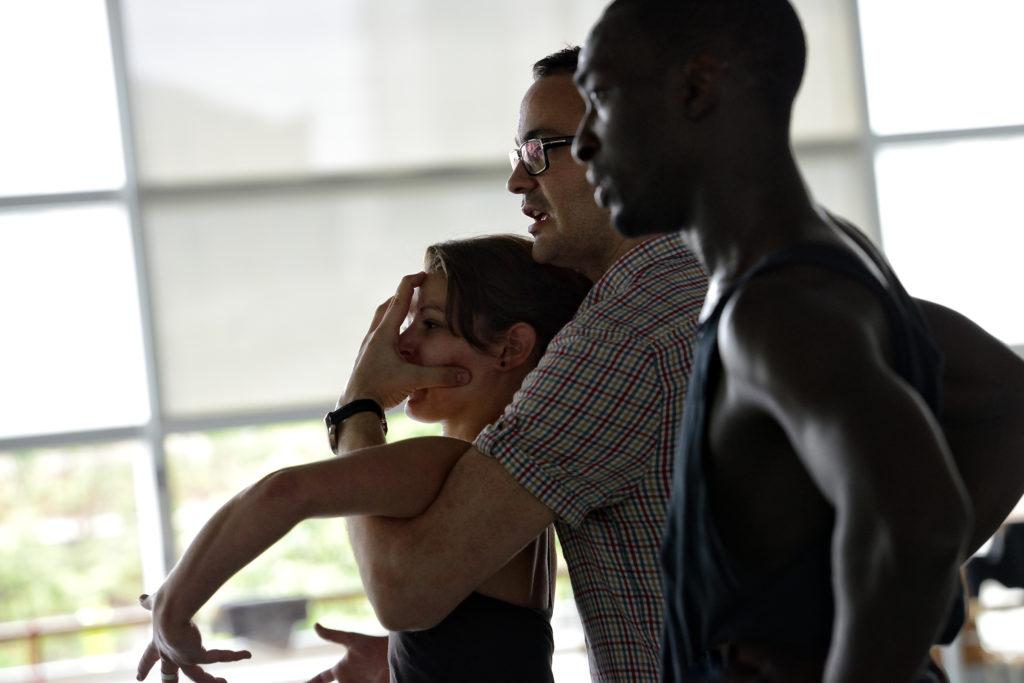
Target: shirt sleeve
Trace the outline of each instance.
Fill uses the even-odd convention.
[[[539,366],[529,374],[504,415],[480,434],[475,443],[479,451],[499,461],[526,489],[565,522],[576,526],[593,510],[612,505],[632,495],[652,464],[651,452],[658,448],[663,398],[657,356],[649,341],[639,340],[621,332],[575,333],[566,328],[550,345]]]

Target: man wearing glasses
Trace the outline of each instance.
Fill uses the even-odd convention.
[[[584,104],[573,83],[578,49],[566,49],[535,64],[535,81],[524,97],[508,190],[522,196],[536,260],[578,270],[596,283],[575,317],[557,336],[508,409],[457,461],[434,504],[412,519],[348,518],[349,533],[367,592],[382,623],[392,630],[431,629],[499,568],[554,522],[558,531],[587,640],[592,678],[602,681],[656,681],[663,603],[658,557],[669,498],[673,460],[690,362],[689,352],[707,282],[703,270],[676,234],[629,239],[614,231],[608,213],[597,206],[584,169],[571,158],[572,134],[583,118]],[[399,356],[392,327],[384,323],[372,332],[338,406],[380,404],[387,410],[414,384],[412,367]],[[388,681],[385,644],[379,639],[320,628],[321,635],[349,647],[343,660],[311,681]],[[379,414],[366,409],[331,425],[332,446],[338,454],[384,442]],[[199,664],[232,659],[211,650]]]
[[[657,561],[665,521],[675,444],[689,368],[689,349],[706,283],[703,271],[676,235],[630,239],[613,231],[608,213],[597,206],[583,168],[571,159],[572,135],[583,117],[584,105],[572,81],[578,50],[569,48],[536,63],[535,80],[523,98],[508,190],[522,196],[522,212],[530,218],[534,259],[578,270],[596,283],[573,321],[558,335],[501,420],[486,429],[455,466],[435,504],[417,519],[350,518],[349,531],[370,599],[392,629],[425,629],[446,616],[470,591],[554,521],[556,525],[586,635],[592,678],[603,681],[657,680],[663,598]],[[392,379],[400,386],[405,369],[388,339],[379,339],[357,367],[339,404],[368,396]],[[379,444],[383,438],[376,415],[362,412],[346,421],[340,433],[343,449]],[[357,680],[344,661],[313,681]],[[365,641],[347,641],[353,661]],[[374,364],[373,381],[359,378]]]
[[[453,584],[444,580],[445,562],[465,564],[482,573],[494,569],[494,550],[517,548],[514,540],[531,538],[549,521],[556,519],[590,649],[594,680],[658,680],[658,663],[658,631],[663,610],[649,600],[663,589],[649,563],[659,556],[658,542],[665,520],[665,491],[656,484],[671,471],[662,454],[673,449],[680,426],[667,405],[682,409],[678,396],[665,395],[653,400],[639,378],[657,362],[626,351],[648,348],[648,338],[633,317],[653,316],[688,348],[697,307],[688,288],[704,289],[704,276],[672,238],[625,239],[609,232],[608,215],[596,208],[590,189],[576,184],[585,175],[564,157],[582,114],[579,97],[560,86],[575,67],[574,63],[564,72],[556,69],[556,56],[538,63],[535,82],[524,98],[520,116],[519,148],[513,152],[509,191],[523,195],[523,210],[532,220],[536,259],[578,269],[597,281],[592,296],[563,333],[560,347],[543,361],[525,387],[551,390],[548,401],[517,400],[502,421],[480,438],[449,478],[449,486],[425,517],[374,530],[375,519],[353,523],[354,536],[370,531],[356,551],[364,558],[390,555],[395,584],[375,584],[373,575],[363,575],[375,600],[406,600],[411,621],[427,596],[439,612],[454,605]],[[942,425],[974,506],[975,524],[966,547],[972,552],[990,535],[1021,495],[1024,464],[1018,456],[1024,440],[1024,365],[1007,349],[963,317],[928,302],[920,302],[946,358]],[[441,548],[438,536],[418,540],[416,533],[430,533],[428,521],[448,518],[448,528],[473,530],[479,545]],[[796,681],[808,662],[787,660],[788,652],[757,651],[765,667],[775,667],[775,680]],[[351,446],[381,438],[371,413],[345,426]],[[683,369],[663,365],[654,373],[665,386],[677,389],[689,378],[689,353],[680,351]],[[632,441],[635,459],[623,462],[601,440],[619,434]],[[657,288],[662,274],[675,283],[661,292]],[[624,351],[622,358],[601,356],[610,348]],[[646,467],[633,486],[619,485]],[[336,680],[330,670],[314,680]],[[554,445],[576,441],[562,451]]]

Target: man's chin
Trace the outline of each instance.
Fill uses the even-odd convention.
[[[668,221],[645,215],[641,212],[631,211],[621,204],[612,205],[611,214],[612,225],[618,233],[628,238],[640,238],[676,232],[678,228]]]
[[[650,223],[638,219],[633,213],[620,207],[612,207],[611,219],[613,226],[618,233],[627,238],[635,238],[644,236],[648,234],[647,229]]]
[[[551,264],[553,256],[552,252],[549,248],[549,242],[547,238],[542,236],[535,236],[531,251],[531,256],[534,261],[541,264]]]

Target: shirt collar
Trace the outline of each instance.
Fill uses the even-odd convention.
[[[648,239],[634,247],[617,259],[591,289],[582,307],[583,308],[629,288],[653,264],[671,259],[692,258],[679,233],[675,232]]]

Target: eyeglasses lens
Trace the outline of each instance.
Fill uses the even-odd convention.
[[[522,160],[525,166],[528,171],[535,174],[544,170],[546,163],[544,149],[542,142],[536,139],[532,139],[525,142],[520,149]]]

